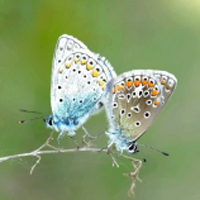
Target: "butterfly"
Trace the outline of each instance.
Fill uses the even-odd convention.
[[[116,75],[110,63],[103,57],[90,51],[85,44],[71,36],[65,34],[60,36],[57,43],[53,59],[51,86],[51,102],[52,114],[48,116],[45,122],[46,126],[60,133],[58,137],[59,138],[63,137],[66,132],[70,136],[75,135],[75,130],[82,126],[91,115],[99,111],[103,105],[104,98],[107,94],[105,87],[107,83]]]
[[[173,93],[175,89],[177,84],[177,80],[175,76],[169,73],[164,71],[144,70],[132,70],[134,71],[127,72],[111,80],[106,86],[106,90],[108,90],[107,101],[105,105],[110,127],[106,134],[110,139],[108,144],[108,148],[114,144],[115,144],[117,150],[121,152],[126,151],[130,153],[137,153],[137,141],[147,130],[154,121],[157,116],[168,101]]]

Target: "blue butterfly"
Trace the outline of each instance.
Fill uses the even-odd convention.
[[[146,132],[149,127],[154,121],[157,116],[168,101],[172,94],[173,94],[177,84],[177,81],[174,75],[164,71],[144,70],[132,70],[134,71],[127,72],[123,74],[118,77],[113,79],[107,84],[106,89],[108,91],[106,107],[107,114],[109,121],[110,127],[106,135],[110,138],[108,146],[109,147],[115,144],[117,150],[121,152],[126,151],[130,153],[137,153],[137,140]]]
[[[46,126],[60,133],[58,138],[61,138],[66,133],[70,136],[75,135],[75,131],[85,123],[89,116],[98,112],[103,105],[104,100],[107,93],[105,89],[106,84],[116,75],[113,69],[109,63],[104,57],[100,57],[99,55],[92,52],[80,41],[71,36],[65,34],[59,37],[56,47],[53,59],[51,87],[51,101],[52,113],[45,121]]]

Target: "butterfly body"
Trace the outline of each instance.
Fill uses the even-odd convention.
[[[62,136],[67,132],[71,136],[75,135],[75,130],[82,126],[89,117],[91,115],[99,111],[103,104],[106,95],[105,86],[107,82],[111,80],[115,75],[114,71],[108,62],[103,58],[87,49],[87,47],[81,42],[71,36],[63,35],[58,40],[53,61],[52,77],[51,92],[51,101],[52,113],[47,119],[45,123],[48,127],[60,132],[60,136]]]
[[[110,127],[107,133],[108,137],[110,138],[108,147],[114,143],[118,151],[122,152],[125,150],[129,152],[133,153],[137,152],[137,141],[146,131],[153,122],[162,109],[165,105],[173,93],[176,86],[177,81],[175,77],[171,74],[167,72],[163,71],[145,70],[134,70],[130,72],[127,72],[116,78],[111,80],[107,85],[108,94],[107,99],[106,109],[110,125]]]

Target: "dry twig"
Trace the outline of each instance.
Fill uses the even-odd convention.
[[[132,163],[134,170],[133,172],[128,173],[124,173],[124,175],[131,178],[132,179],[132,183],[129,190],[129,195],[132,194],[134,195],[134,192],[135,184],[137,180],[141,182],[141,181],[138,176],[139,171],[142,165],[142,161],[138,159],[133,158],[117,152],[111,152],[110,147],[109,149],[103,148],[104,149],[96,148],[91,148],[90,145],[91,140],[88,144],[85,139],[86,135],[83,136],[82,143],[81,147],[69,149],[61,149],[57,148],[50,144],[50,143],[53,139],[53,131],[48,138],[45,143],[35,150],[34,150],[30,152],[12,155],[7,156],[3,157],[0,157],[0,162],[2,162],[13,159],[25,157],[36,157],[37,159],[35,163],[31,168],[30,170],[30,174],[32,174],[37,165],[39,164],[42,158],[41,155],[50,154],[63,153],[82,152],[102,152],[106,153],[111,157],[112,161],[112,166],[120,167],[113,155],[114,154],[118,156],[122,157],[128,160]],[[47,150],[46,151],[46,147],[51,148]]]

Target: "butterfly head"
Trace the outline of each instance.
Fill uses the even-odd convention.
[[[66,119],[61,119],[56,116],[55,117],[52,113],[48,118],[44,120],[45,123],[47,127],[48,128],[52,129],[58,132],[66,132],[64,131],[68,132],[76,130],[80,126],[80,122],[79,122],[78,118],[74,117],[75,118],[69,117],[64,118]]]
[[[140,151],[137,149],[138,146],[136,141],[132,141],[128,143],[128,147],[127,151],[131,154],[134,154]]]
[[[44,122],[47,127],[47,128],[56,129],[54,128],[53,115],[49,115],[48,118],[44,119]]]

